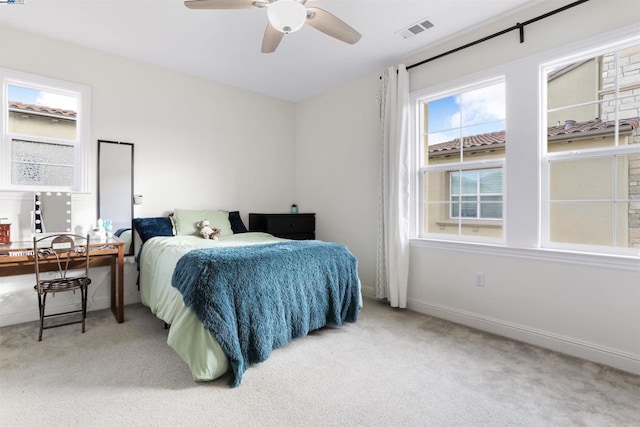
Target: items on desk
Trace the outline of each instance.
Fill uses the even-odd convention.
[[[108,238],[113,236],[112,229],[113,231],[113,226],[111,220],[107,219],[104,219],[103,221],[103,225],[105,232],[106,237]]]
[[[106,221],[101,218],[99,218],[96,223],[91,232],[91,238],[96,239],[104,239],[107,237],[107,233],[105,227],[105,222]]]
[[[9,218],[0,218],[0,244],[10,243],[11,239],[10,232],[11,224],[7,222]]]
[[[31,214],[32,223],[31,228],[34,234],[46,234],[71,232],[72,226],[72,194],[69,192],[44,192],[36,191],[34,194],[34,209]]]

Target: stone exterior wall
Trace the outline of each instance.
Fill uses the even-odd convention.
[[[601,66],[602,80],[600,95],[603,102],[601,113],[601,120],[615,120],[615,104],[613,100],[615,93],[615,78],[619,74],[619,119],[637,119],[640,115],[640,45],[619,51],[618,65],[616,70],[614,54],[602,56]],[[640,155],[630,155],[628,163],[628,198],[633,201],[629,203],[628,212],[629,236],[629,247],[640,248]],[[627,140],[626,144],[640,144],[640,134],[636,128],[633,133]]]
[[[629,246],[635,248],[640,248],[640,155],[631,156],[629,163],[629,199],[635,200],[629,204]]]

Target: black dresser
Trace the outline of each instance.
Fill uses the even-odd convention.
[[[315,213],[281,214],[249,213],[249,231],[254,231],[265,232],[278,237],[297,240],[302,240],[315,239]]]

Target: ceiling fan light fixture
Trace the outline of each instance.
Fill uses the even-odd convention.
[[[307,11],[304,5],[296,0],[278,0],[273,3],[269,4],[267,11],[268,18],[271,26],[272,26],[279,31],[286,34],[298,31],[304,25],[307,15]]]

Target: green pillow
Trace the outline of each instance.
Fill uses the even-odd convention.
[[[201,210],[175,209],[173,215],[173,220],[175,228],[175,235],[193,235],[200,236],[199,231],[196,226],[196,223],[205,219],[209,221],[211,228],[216,228],[220,229],[220,237],[234,234],[233,233],[229,219],[228,211],[218,210]]]

